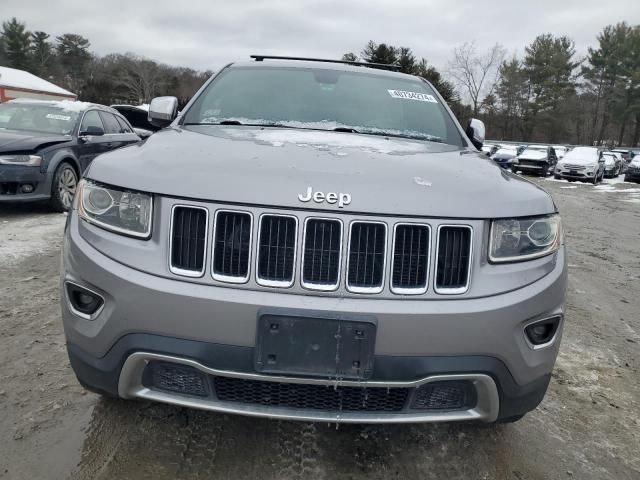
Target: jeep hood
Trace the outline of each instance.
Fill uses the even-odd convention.
[[[150,137],[147,141],[102,155],[93,162],[86,176],[98,182],[162,195],[228,203],[362,213],[455,218],[490,218],[546,214],[556,211],[552,199],[546,192],[529,181],[504,170],[484,155],[439,143],[348,133],[276,128],[256,128],[240,126],[191,126],[163,130]],[[325,193],[349,194],[353,200],[342,209],[336,204],[299,201],[298,195],[306,192],[308,188]]]

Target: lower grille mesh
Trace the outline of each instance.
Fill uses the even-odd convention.
[[[412,404],[412,408],[416,409],[435,410],[464,410],[475,407],[477,400],[477,395],[475,387],[469,381],[443,381],[425,384],[417,389]]]
[[[144,383],[150,383],[152,387],[162,390],[169,391],[181,394],[200,396],[209,396],[206,377],[195,369],[191,367],[167,363],[158,363],[154,362],[147,368],[146,375],[148,375],[150,369],[150,381]]]
[[[225,377],[214,377],[214,384],[216,395],[219,400],[280,407],[334,411],[369,411],[392,412],[400,411],[404,408],[408,395],[408,388],[381,388],[339,387],[321,385],[295,384],[240,379]]]

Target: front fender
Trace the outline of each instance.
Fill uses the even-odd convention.
[[[67,147],[67,148],[60,149],[50,153],[49,155],[45,155],[43,163],[41,167],[41,171],[46,172],[51,176],[58,166],[63,161],[69,161],[81,175],[83,172],[77,157],[71,148]]]

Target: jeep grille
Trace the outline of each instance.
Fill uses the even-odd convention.
[[[470,263],[471,259],[471,228],[466,226],[440,226],[438,234],[438,247],[435,288],[438,293],[448,293],[455,294],[464,293],[468,287]]]
[[[208,219],[208,210],[198,207],[174,206],[170,240],[172,246],[171,250],[170,267],[172,272],[180,275],[197,277],[204,275]]]
[[[305,287],[323,290],[333,290],[337,288],[339,283],[342,243],[342,222],[338,220],[327,219],[309,218],[306,222],[305,228],[302,273],[302,282]]]
[[[431,235],[429,226],[417,224],[397,224],[395,229],[391,286],[392,290],[396,293],[405,294],[414,294],[425,293],[427,286]]]
[[[388,292],[398,295],[423,295],[431,289],[436,294],[465,294],[470,286],[473,239],[473,231],[471,225],[412,221],[401,219],[359,217],[355,215],[316,217],[309,213],[285,211],[279,212],[267,211],[255,212],[256,226],[253,212],[225,209],[211,210],[203,206],[175,205],[172,210],[168,268],[173,274],[202,278],[209,264],[210,274],[216,282],[240,284],[245,282],[251,287],[290,288],[304,294],[303,289],[330,292],[342,289],[355,294],[376,294]],[[207,265],[208,254],[212,259]]]
[[[353,222],[351,226],[349,245],[347,275],[347,289],[357,293],[379,293],[382,289],[385,264],[386,248],[386,225],[382,223],[364,222]]]
[[[250,213],[220,210],[216,214],[213,251],[213,277],[219,280],[239,283],[243,283],[249,279],[250,250],[251,246],[252,218]]]
[[[263,215],[260,220],[260,224],[258,244],[257,277],[258,283],[267,286],[289,286],[293,283],[297,233],[297,221],[296,217],[276,215]]]

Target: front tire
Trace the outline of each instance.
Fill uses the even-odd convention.
[[[78,182],[78,176],[75,170],[69,163],[63,162],[57,167],[52,181],[50,205],[53,210],[59,212],[65,212],[70,210],[76,190]]]

